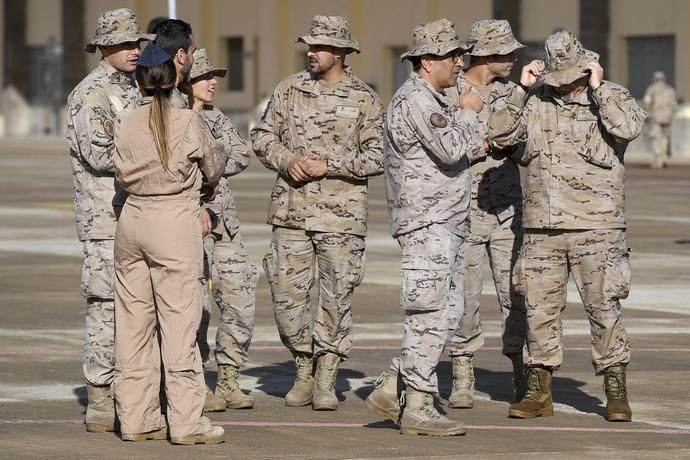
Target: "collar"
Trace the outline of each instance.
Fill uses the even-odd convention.
[[[134,84],[134,73],[128,73],[122,72],[116,69],[111,65],[104,59],[99,60],[99,68],[104,72],[110,83],[130,86]]]
[[[300,74],[301,80],[296,86],[301,91],[316,95],[334,95],[340,97],[348,97],[350,93],[353,83],[353,78],[350,66],[344,66],[345,78],[331,85],[326,86],[319,84],[318,80],[315,77],[315,75],[308,71],[303,72]]]
[[[432,95],[439,103],[443,107],[447,107],[453,104],[449,96],[444,90],[438,91],[424,79],[416,72],[412,71],[410,77],[415,85],[421,86],[428,90]]]
[[[562,106],[569,104],[576,104],[584,106],[588,106],[592,104],[591,90],[588,85],[584,91],[575,96],[561,96],[555,91],[553,87],[549,85],[545,85],[545,95],[553,100],[557,105]]]

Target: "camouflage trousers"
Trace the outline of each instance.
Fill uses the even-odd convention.
[[[216,363],[242,367],[247,363],[249,350],[255,323],[255,303],[258,274],[257,266],[249,258],[243,240],[239,232],[232,237],[225,232],[221,234],[215,232],[204,238],[204,273],[205,277],[202,319],[197,335],[197,340],[204,365],[208,362],[210,351],[207,336],[212,307],[211,293],[220,311],[220,318],[215,339],[216,343],[214,354]]]
[[[451,232],[445,224],[434,224],[397,237],[402,250],[401,273],[401,307],[404,312],[403,336],[400,357],[393,360],[391,369],[401,374],[405,383],[420,391],[431,393],[438,393],[438,384],[436,370],[445,346],[456,330],[463,312],[463,282],[464,264],[463,255],[464,237]]]
[[[354,290],[363,280],[365,261],[365,240],[362,236],[340,233],[316,232],[274,226],[271,245],[271,253],[266,255],[263,261],[272,295],[275,319],[282,342],[290,351],[311,354],[318,356],[328,353],[336,354],[346,360],[352,346],[352,322],[351,301]],[[316,276],[318,280],[318,304],[315,312],[311,304],[310,293]]]
[[[650,121],[649,135],[653,151],[655,156],[654,159],[654,167],[663,167],[665,162],[669,156],[670,140],[671,130],[670,124],[662,124],[652,121]]]
[[[114,351],[114,296],[113,292],[114,274],[114,240],[84,240],[83,245],[85,260],[82,268],[81,285],[81,294],[86,300],[85,334],[83,348],[83,371],[86,383],[97,386],[111,385],[114,375],[115,360]]]
[[[465,260],[464,287],[464,311],[460,324],[449,345],[449,356],[473,355],[485,344],[480,317],[480,306],[483,282],[484,261],[488,258],[502,316],[502,354],[522,353],[526,335],[526,327],[524,298],[514,290],[511,279],[512,269],[517,259],[519,249],[522,242],[522,231],[519,215],[500,223],[495,215],[489,215],[484,219],[472,220],[471,231],[465,242],[464,256]]]
[[[630,344],[621,320],[621,305],[619,300],[627,297],[630,288],[631,274],[628,249],[623,229],[577,230],[572,231],[527,229],[519,259],[513,274],[516,287],[525,295],[527,311],[527,351],[526,362],[529,367],[539,366],[556,370],[561,365],[563,356],[561,312],[565,309],[568,277],[572,274],[590,323],[593,364],[598,375],[610,366],[629,363],[630,357]]]

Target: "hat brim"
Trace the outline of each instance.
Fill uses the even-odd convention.
[[[598,61],[599,55],[596,53],[590,51],[586,51],[576,64],[566,69],[554,71],[548,71],[541,76],[541,81],[545,84],[556,87],[569,84],[583,77],[587,76],[587,71],[586,67],[589,63]]]
[[[296,42],[305,44],[310,46],[313,45],[319,45],[332,46],[337,48],[346,49],[348,54],[352,52],[360,53],[359,43],[355,40],[344,40],[323,36],[304,35],[297,38]]]
[[[428,45],[416,48],[413,48],[404,53],[400,57],[401,61],[414,57],[426,55],[443,56],[455,50],[461,49],[464,52],[469,52],[472,48],[473,44],[468,42],[457,41],[447,42],[447,43]]]
[[[189,79],[191,81],[208,74],[212,74],[214,76],[221,77],[221,78],[225,77],[227,73],[227,69],[223,68],[212,68],[214,69],[207,70],[207,71],[196,74],[190,74]]]
[[[472,56],[476,56],[507,55],[520,49],[525,48],[525,46],[516,40],[513,40],[511,43],[499,46],[487,46],[483,47],[476,44],[475,45],[469,54]]]
[[[98,46],[112,46],[124,43],[144,41],[151,41],[155,40],[156,36],[155,34],[145,34],[142,33],[138,34],[123,35],[114,37],[112,36],[104,36],[99,38],[95,38],[85,46],[85,51],[92,54],[97,50]]]

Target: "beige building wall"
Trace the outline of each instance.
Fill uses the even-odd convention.
[[[27,0],[27,26],[26,35],[27,45],[34,46],[48,44],[51,40],[62,43],[62,1],[58,0],[45,1],[41,0]]]
[[[565,29],[577,35],[579,32],[579,26],[580,4],[579,0],[522,0],[521,4],[520,25],[521,35],[517,39],[529,42],[542,42],[557,29]]]
[[[690,33],[688,26],[690,22],[690,0],[611,0],[611,15],[610,54],[612,58],[610,73],[611,79],[624,85],[628,85],[627,40],[630,37],[668,35],[675,35],[675,47],[676,51],[675,66],[675,78],[677,93],[679,97],[687,101],[690,96]]]

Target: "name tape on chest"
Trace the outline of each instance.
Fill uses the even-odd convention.
[[[336,106],[336,116],[346,118],[357,118],[359,115],[359,107],[343,106]]]

